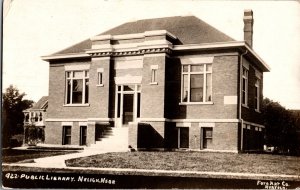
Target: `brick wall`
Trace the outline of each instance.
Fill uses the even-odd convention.
[[[91,65],[91,61],[87,60],[83,61],[78,61],[60,62],[64,64],[56,63],[50,64],[49,83],[49,96],[47,114],[47,118],[107,118],[109,114],[108,110],[109,102],[109,95],[110,71],[110,59],[94,59]],[[64,65],[77,65],[80,64],[90,65],[89,76],[89,106],[64,106],[65,102],[65,70]],[[97,68],[104,68],[103,79],[104,86],[101,87],[97,86]]]
[[[87,140],[87,146],[91,146],[90,145],[95,143],[95,123],[91,123],[93,122],[87,124],[87,137],[86,142]]]
[[[129,140],[128,144],[130,148],[137,150],[138,145],[137,142],[138,126],[138,124],[136,123],[130,123],[128,129],[128,142]]]
[[[62,129],[61,122],[46,122],[45,133],[45,143],[48,144],[62,144]]]
[[[162,118],[164,117],[164,113],[165,87],[165,55],[163,54],[160,56],[156,56],[154,53],[153,57],[148,56],[150,55],[144,57],[143,68],[142,92],[141,95],[141,117],[144,118]],[[158,65],[157,76],[157,80],[158,84],[156,85],[152,85],[150,84],[151,80],[151,65]]]
[[[248,107],[246,107],[242,106],[242,119],[246,121],[252,122],[254,123],[263,124],[263,118],[261,113],[256,111],[255,110],[255,85],[256,79],[255,70],[251,64],[250,63],[248,74]],[[262,94],[263,88],[263,77],[260,81],[260,109],[261,109],[263,97],[263,92]],[[244,57],[243,62],[249,63],[248,59],[247,61]]]
[[[190,132],[189,139],[190,137],[189,142],[189,148],[192,149],[199,150],[200,148],[200,132],[201,128],[199,127],[199,123],[191,123],[191,127],[189,129],[189,134]]]
[[[213,131],[213,148],[217,150],[229,150],[238,151],[238,146],[239,148],[238,142],[239,144],[238,138],[239,134],[238,133],[238,123],[216,123],[214,128]]]
[[[167,74],[171,76],[165,76],[168,80],[167,83],[168,95],[166,99],[169,111],[166,111],[170,117],[175,118],[179,118],[183,119],[187,118],[210,119],[212,118],[217,119],[230,119],[237,118],[237,104],[224,105],[224,96],[238,96],[238,56],[219,55],[214,57],[212,73],[212,99],[213,105],[179,105],[180,101],[181,91],[181,73],[181,63],[180,65],[181,60],[177,59],[172,59],[167,65],[172,72],[167,71]],[[203,55],[198,56],[211,56],[201,54]]]

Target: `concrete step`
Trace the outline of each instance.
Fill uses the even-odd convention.
[[[97,139],[97,141],[89,147],[86,147],[86,149],[88,149],[92,151],[94,150],[97,151],[101,150],[111,152],[128,151],[128,128],[126,127],[121,128],[117,128],[111,127],[113,128],[109,128],[106,132],[105,130],[101,139]]]

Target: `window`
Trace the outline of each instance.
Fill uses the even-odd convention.
[[[66,104],[86,104],[88,103],[88,99],[89,93],[88,95],[89,89],[89,72],[87,71],[67,71],[66,74]]]
[[[63,145],[67,145],[71,144],[71,126],[63,126]]]
[[[259,111],[260,107],[260,100],[259,102],[260,98],[260,79],[257,78],[256,80],[255,87],[255,110],[258,111]]]
[[[248,96],[248,71],[244,66],[243,68],[242,83],[242,105],[243,105],[247,106]]]
[[[189,128],[187,127],[178,127],[178,148],[189,148]]]
[[[87,145],[87,126],[80,126],[80,145]]]
[[[102,68],[98,68],[97,71],[97,86],[103,86],[103,77],[104,69]]]
[[[25,115],[25,122],[29,122],[29,114],[27,112]]]
[[[36,112],[34,112],[34,116],[35,122],[38,122],[39,120],[38,113]]]
[[[157,70],[155,69],[151,69],[151,83],[153,83],[158,82],[156,80],[156,76]]]
[[[151,80],[150,84],[157,84],[157,75],[158,65],[151,65]]]
[[[183,65],[182,68],[182,95],[181,102],[211,102],[212,100],[212,64],[203,64],[199,65]]]
[[[103,73],[102,72],[98,72],[98,85],[103,85]]]
[[[39,121],[42,121],[43,119],[43,115],[41,111],[39,114]]]
[[[203,128],[202,129],[202,149],[204,149],[211,148],[212,144],[213,136],[213,128],[209,127],[205,127]]]

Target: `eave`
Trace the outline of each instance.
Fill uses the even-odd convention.
[[[249,46],[245,41],[234,41],[230,42],[220,42],[216,43],[198,44],[175,45],[174,46],[172,50],[174,51],[172,52],[184,52],[203,51],[222,50],[235,50],[241,53],[243,53],[247,52],[245,56],[255,61],[259,66],[262,70],[264,72],[268,72],[270,71],[270,67],[268,65],[263,59],[259,57],[257,53],[251,48]]]
[[[245,41],[234,41],[230,42],[218,42],[214,43],[192,44],[176,45],[172,46],[171,44],[159,44],[158,48],[162,47],[164,53],[167,49],[175,53],[186,52],[205,51],[228,50],[232,50],[237,51],[241,53],[245,53],[246,51],[245,57],[250,59],[255,62],[256,65],[264,72],[269,72],[270,68],[266,62],[261,58],[258,55]],[[113,56],[112,52],[116,52],[115,54],[121,53],[120,56],[136,55],[141,55],[148,51],[143,49],[153,49],[156,51],[153,47],[149,46],[148,47],[138,47],[135,53],[132,49],[129,50],[125,48],[119,49],[101,49],[97,50],[89,49],[82,53],[64,54],[51,55],[42,57],[43,60],[47,61],[63,59],[67,59],[86,58],[93,57],[93,54],[101,53],[102,56]],[[128,51],[130,52],[129,54],[125,53]],[[147,53],[153,52],[152,50]]]
[[[42,60],[47,61],[55,60],[64,59],[82,58],[86,58],[91,57],[89,54],[85,53],[73,53],[71,54],[58,54],[54,55],[42,56],[42,58],[41,56]]]

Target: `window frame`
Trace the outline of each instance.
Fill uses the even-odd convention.
[[[180,149],[189,149],[190,145],[189,147],[190,133],[190,128],[188,127],[182,126],[178,126],[177,129],[177,148]],[[186,142],[187,140],[187,147],[181,146],[183,145],[181,139],[182,136],[183,138],[184,133],[183,131],[186,130],[188,131],[184,131],[186,132],[188,132],[184,134],[188,136],[185,138],[187,138]]]
[[[209,149],[210,149],[207,145],[207,141],[208,143],[207,139],[211,139],[211,144],[213,144],[213,127],[206,126],[202,126],[204,127],[201,127],[201,140],[202,138],[201,143],[201,148],[202,150]],[[211,136],[209,136],[209,137],[205,135],[207,133],[204,133],[208,130],[212,131],[211,132]],[[206,147],[204,147],[204,143],[206,140]]]
[[[260,79],[256,77],[255,85],[255,89],[256,91],[254,99],[255,101],[255,111],[259,112],[260,110]]]
[[[82,146],[86,146],[87,144],[87,125],[81,125],[79,126],[80,130],[80,141],[79,145]],[[86,133],[83,133],[84,132]]]
[[[241,101],[242,99],[241,103],[243,106],[248,107],[248,94],[249,78],[249,69],[247,69],[247,68],[243,66],[242,69],[242,82],[241,80],[242,84],[242,92],[241,92],[242,94]],[[245,91],[244,88],[244,79],[245,81]],[[244,103],[244,99],[245,97],[245,101]],[[245,70],[245,75],[244,73]]]
[[[180,104],[213,104],[212,97],[212,75],[213,71],[212,67],[212,63],[194,63],[192,64],[182,64],[181,67],[181,91]],[[203,76],[203,91],[202,89],[203,96],[202,101],[191,101],[191,75],[199,75]],[[187,100],[185,101],[183,101],[184,91],[184,78],[185,74],[187,77],[188,83]],[[207,83],[208,75],[209,73],[211,78],[210,83],[210,87],[211,87],[210,91],[211,97],[209,101],[205,100],[207,99]],[[191,66],[203,66],[203,71],[191,71]],[[207,70],[207,66],[210,65],[211,65],[211,70],[209,71]],[[184,67],[187,66],[188,70],[186,71],[184,71]]]
[[[151,65],[150,68],[150,72],[151,70],[150,75],[151,75],[150,78],[150,85],[157,85],[158,83],[157,79],[158,73],[158,65]]]
[[[104,86],[103,79],[104,73],[104,69],[102,68],[98,68],[97,71],[97,86],[101,86],[100,87]]]
[[[69,70],[65,71],[65,101],[64,106],[85,106],[89,105],[89,92],[88,94],[89,88],[89,70]],[[74,94],[73,87],[73,81],[76,80],[82,80],[82,98],[81,103],[73,103],[73,92]],[[76,77],[74,76],[74,72],[82,72],[82,77]],[[68,94],[68,81],[70,81],[70,94]],[[88,83],[87,86],[88,86],[86,89],[86,83]],[[86,90],[87,92],[87,98],[86,95]],[[68,97],[69,99],[69,104],[68,101]],[[68,75],[69,73],[69,77]],[[87,99],[87,103],[86,101]]]
[[[64,125],[63,128],[63,136],[62,134],[63,138],[62,141],[62,145],[71,145],[72,143],[72,126],[70,125]],[[70,130],[70,134],[66,134],[67,128],[71,129]],[[70,142],[69,143],[65,143],[67,142],[66,140],[68,137]]]

